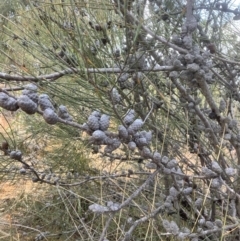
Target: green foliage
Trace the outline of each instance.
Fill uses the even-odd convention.
[[[82,1],[72,0],[16,1],[1,2],[1,50],[0,65],[1,85],[0,106],[10,111],[18,109],[3,127],[1,133],[2,152],[0,170],[2,180],[30,180],[46,193],[41,197],[22,195],[20,200],[12,204],[17,212],[12,214],[18,218],[22,212],[27,218],[20,219],[23,229],[18,233],[24,238],[57,240],[131,240],[150,240],[179,239],[184,239],[179,235],[186,235],[185,240],[204,235],[214,240],[223,239],[225,233],[238,227],[237,219],[240,215],[238,168],[240,161],[239,117],[237,110],[240,100],[239,89],[239,65],[238,30],[233,30],[232,21],[240,16],[240,12],[229,3],[188,0],[186,5],[183,1],[160,0],[134,1]],[[36,101],[34,111],[28,110],[28,90],[25,83],[35,83],[37,90],[32,91],[40,101]],[[16,149],[22,152],[19,159],[9,154]],[[196,207],[195,198],[203,198],[203,207]],[[59,107],[63,105],[68,117],[59,115]],[[101,125],[101,117],[106,122],[110,119],[110,127],[105,123]],[[221,221],[227,225],[227,229],[216,224]],[[114,208],[125,205],[118,210],[112,210],[112,203]],[[214,171],[214,163],[220,166]],[[131,109],[132,117],[127,117]],[[235,150],[234,158],[231,148]],[[94,207],[91,212],[90,205]]]

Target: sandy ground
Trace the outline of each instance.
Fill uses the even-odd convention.
[[[35,189],[34,183],[30,180],[29,181],[25,181],[11,182],[5,182],[0,184],[0,203],[8,199],[14,198],[24,193],[29,193],[34,191]]]

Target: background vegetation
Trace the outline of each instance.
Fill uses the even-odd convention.
[[[239,122],[239,29],[240,11],[235,1],[197,1],[147,0],[109,1],[55,0],[29,1],[7,0],[1,2],[0,61],[1,150],[0,174],[2,186],[13,182],[20,193],[14,197],[1,199],[1,234],[3,240],[194,240],[239,240],[240,199],[239,190],[240,141]],[[27,193],[21,191],[27,185],[34,191]]]

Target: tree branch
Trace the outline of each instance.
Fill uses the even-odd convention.
[[[94,68],[82,69],[72,68],[68,68],[66,69],[58,72],[54,72],[50,74],[42,75],[38,76],[24,75],[23,76],[7,74],[3,72],[0,72],[0,78],[5,80],[8,81],[24,81],[37,82],[41,80],[48,80],[53,81],[63,76],[72,74],[89,73],[93,73],[98,74],[96,73],[107,74],[122,73],[124,70],[124,73],[132,73],[136,72],[136,69],[132,69],[112,68]],[[155,72],[166,71],[170,71],[174,70],[174,66],[157,66],[159,67],[141,69],[141,72]]]

